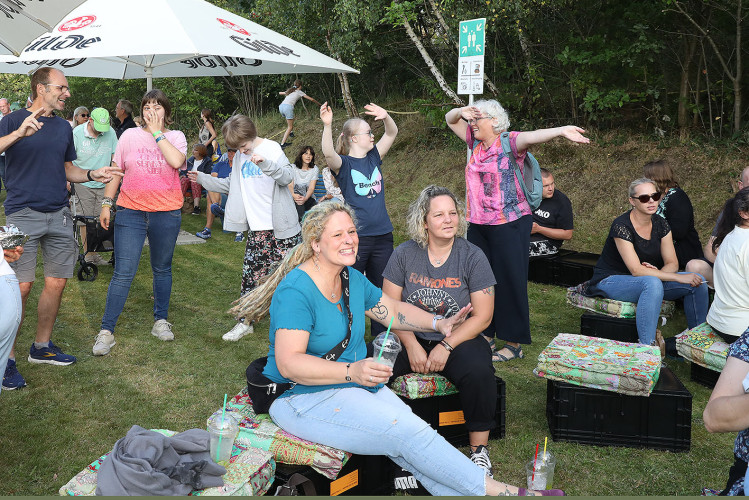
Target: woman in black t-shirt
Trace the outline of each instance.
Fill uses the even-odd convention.
[[[688,327],[692,328],[705,321],[708,308],[708,290],[703,277],[695,273],[679,273],[677,259],[670,227],[667,221],[656,214],[661,195],[652,179],[642,178],[631,182],[629,189],[629,201],[633,208],[615,219],[612,225],[588,288],[589,293],[616,300],[637,303],[636,323],[640,343],[650,345],[654,343],[658,318],[663,299],[672,300],[683,297]]]

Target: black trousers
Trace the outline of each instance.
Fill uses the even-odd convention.
[[[372,284],[381,289],[383,284],[383,273],[393,251],[393,232],[382,235],[374,236],[359,236],[359,243],[357,259],[353,267],[357,270],[365,274],[367,278]],[[375,321],[371,321],[371,334],[375,336],[386,330],[386,327]]]
[[[470,224],[466,238],[481,249],[487,257],[495,276],[495,304],[493,320],[484,333],[488,337],[495,337],[505,341],[523,344],[531,344],[529,320],[529,310],[527,289],[529,258],[530,233],[532,226],[532,215],[527,215],[513,222],[499,225],[490,225]],[[497,344],[497,349],[503,347]]]
[[[454,384],[458,390],[467,427],[469,431],[488,431],[496,427],[495,417],[497,398],[497,388],[494,375],[495,371],[491,359],[491,350],[488,343],[480,336],[457,345],[449,356],[443,370],[440,374],[444,376]],[[412,372],[406,349],[404,347],[395,362],[393,378]],[[420,344],[428,354],[438,345],[439,341],[429,341],[418,339]]]

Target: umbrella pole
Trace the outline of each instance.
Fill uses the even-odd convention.
[[[153,86],[153,76],[152,78],[153,68],[149,66],[145,68],[146,73],[147,85],[147,92],[151,91]]]

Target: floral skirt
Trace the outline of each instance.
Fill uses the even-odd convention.
[[[255,288],[261,278],[273,271],[273,265],[281,261],[289,251],[301,241],[299,234],[287,239],[277,239],[272,230],[264,230],[260,231],[247,231],[247,241],[243,265],[243,270],[240,297]]]

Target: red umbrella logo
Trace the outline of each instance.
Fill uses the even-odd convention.
[[[251,34],[243,28],[227,20],[219,18],[216,19],[224,26],[224,27],[232,30],[238,33],[248,36]]]
[[[64,32],[76,30],[82,28],[91,24],[96,20],[96,16],[91,15],[87,15],[68,20],[61,25],[58,29],[59,31]]]

